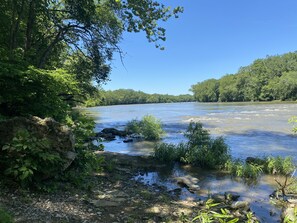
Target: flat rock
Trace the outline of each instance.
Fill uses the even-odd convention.
[[[191,176],[189,175],[185,175],[187,176],[177,177],[173,179],[176,180],[177,184],[183,187],[189,188],[187,189],[191,192],[194,192],[200,190],[199,184],[198,186],[197,184],[199,181],[199,179]]]
[[[235,203],[234,201],[231,205],[231,208],[234,209],[241,209],[248,210],[250,207],[250,205],[248,201],[236,201]]]

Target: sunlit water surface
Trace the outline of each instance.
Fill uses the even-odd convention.
[[[297,161],[296,151],[297,145],[297,138],[292,133],[292,125],[287,122],[292,116],[297,115],[297,104],[293,103],[174,103],[170,104],[121,105],[117,106],[94,107],[86,109],[89,115],[94,116],[96,123],[96,131],[100,131],[104,128],[112,127],[123,130],[127,122],[135,118],[140,119],[145,115],[153,115],[162,121],[163,127],[167,134],[162,140],[163,142],[178,143],[184,140],[183,133],[191,121],[199,121],[209,130],[212,136],[223,136],[230,148],[231,153],[233,157],[244,159],[249,156],[259,157],[271,155],[292,156],[295,162]],[[186,170],[176,167],[167,174],[160,172],[151,172],[134,177],[144,183],[164,185],[170,190],[178,186],[172,181],[173,177],[188,174],[199,178],[201,190],[198,195],[191,194],[184,188],[180,196],[183,199],[193,199],[206,197],[210,193],[229,191],[237,192],[241,195],[241,199],[251,201],[251,208],[261,220],[263,222],[278,222],[280,211],[269,203],[269,195],[275,188],[275,182],[272,177],[267,176],[263,176],[260,181],[256,184],[249,185],[239,180],[235,180],[215,172],[203,172],[196,170]],[[132,143],[123,143],[122,139],[118,138],[110,142],[104,142],[105,150],[133,155],[144,154],[151,154],[155,143],[146,141],[135,141]],[[270,216],[272,212],[277,214],[273,216]]]

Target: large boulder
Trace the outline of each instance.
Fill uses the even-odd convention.
[[[74,147],[75,142],[73,133],[71,131],[68,127],[57,122],[53,118],[48,118],[42,119],[38,117],[33,116],[29,117],[16,117],[11,119],[0,121],[0,157],[1,155],[3,146],[11,143],[12,139],[16,136],[17,133],[24,130],[28,132],[32,136],[36,138],[41,140],[45,139],[48,143],[48,148],[52,151],[58,152],[60,156],[63,160],[63,164],[61,167],[61,171],[65,170],[72,162],[75,159],[76,155]],[[56,173],[52,173],[53,175]]]

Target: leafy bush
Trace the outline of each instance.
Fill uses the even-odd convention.
[[[213,169],[220,168],[230,159],[229,148],[225,143],[222,137],[214,138],[216,139],[211,138],[209,132],[203,128],[201,123],[190,123],[187,130],[185,134],[186,138],[188,138],[188,142],[177,145],[167,144],[163,143],[156,146],[154,154],[157,160],[164,161],[176,161],[184,163],[190,164],[204,168],[208,168]]]
[[[66,121],[67,125],[71,128],[75,136],[75,147],[77,155],[69,170],[62,174],[64,175],[61,177],[79,187],[87,187],[88,183],[85,178],[94,172],[99,172],[103,170],[104,158],[99,156],[94,153],[94,150],[103,150],[103,145],[96,146],[90,141],[87,139],[95,135],[94,128],[95,123],[93,119],[82,113],[78,111],[73,111],[67,116]]]
[[[134,133],[142,135],[146,140],[159,140],[164,133],[164,132],[162,129],[162,125],[160,120],[151,115],[145,115],[140,121],[135,119],[127,123],[126,130],[129,133]]]
[[[279,156],[275,157],[270,156],[262,160],[263,159],[255,159],[256,162],[252,163],[242,162],[244,161],[238,160],[233,160],[235,161],[229,160],[225,165],[225,169],[231,173],[232,175],[245,178],[255,179],[263,173],[274,174],[278,174],[286,176],[290,175],[295,169],[296,168],[293,162],[292,157],[285,157],[283,158]]]
[[[159,143],[161,144],[157,144],[154,149],[154,155],[156,159],[162,162],[168,163],[173,162],[183,162],[185,154],[186,154],[186,149],[185,144],[181,143],[177,145],[168,143]]]
[[[9,144],[4,145],[2,148],[3,156],[0,161],[2,167],[4,165],[4,174],[10,176],[18,182],[19,182],[24,186],[29,184],[33,179],[37,181],[40,174],[44,176],[51,172],[55,170],[62,165],[62,160],[58,152],[52,151],[49,147],[49,143],[44,139],[38,139],[25,130],[19,131]]]
[[[9,213],[4,210],[5,209],[0,208],[0,222],[3,223],[12,223],[14,222],[13,219]]]
[[[265,163],[265,172],[271,174],[290,175],[295,169],[296,167],[293,162],[292,157],[289,156],[284,158],[279,156],[275,157],[270,156],[266,158]]]
[[[186,138],[188,138],[187,147],[187,151],[185,157],[185,161],[200,167],[214,169],[222,167],[230,158],[229,149],[222,137],[220,137],[213,139],[210,135],[208,131],[204,129],[201,123],[190,123],[187,130],[185,134]]]
[[[292,123],[293,125],[293,129],[291,130],[295,133],[297,133],[297,125],[296,127],[297,121],[297,116],[294,116],[289,119],[289,123]]]
[[[11,117],[14,116],[19,116],[34,115],[42,118],[49,117],[53,117],[55,120],[60,121],[64,119],[67,112],[71,110],[71,107],[74,105],[72,100],[66,100],[67,95],[79,95],[78,83],[73,76],[63,69],[47,70],[38,69],[32,66],[28,67],[14,64],[0,62],[0,114]]]
[[[225,169],[235,176],[240,177],[251,179],[257,179],[258,175],[259,177],[263,171],[263,166],[257,164],[249,163],[245,163],[239,160],[231,161],[230,159],[225,165]]]

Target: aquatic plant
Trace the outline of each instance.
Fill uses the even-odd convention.
[[[158,160],[162,162],[168,163],[173,162],[184,162],[184,158],[186,154],[186,149],[187,151],[185,144],[183,143],[178,144],[178,145],[170,143],[159,143],[158,145],[157,143],[154,149],[154,157]]]
[[[179,145],[167,144],[163,143],[156,146],[154,155],[158,160],[163,161],[175,161],[183,163],[190,164],[204,168],[213,169],[218,169],[222,167],[230,158],[229,148],[225,143],[223,137],[212,138],[207,130],[203,128],[202,123],[190,123],[184,137],[188,138],[188,142],[177,144]]]
[[[128,122],[125,129],[127,132],[131,134],[134,133],[142,135],[146,140],[157,140],[161,139],[162,135],[165,133],[162,128],[162,124],[160,120],[151,115],[146,115],[140,120],[135,119]]]
[[[274,157],[270,156],[265,159],[265,172],[271,174],[290,175],[295,169],[296,168],[293,162],[293,161],[292,157],[288,156],[283,158],[284,157],[278,156]]]
[[[225,165],[225,169],[231,173],[231,175],[238,176],[236,177],[241,177],[249,179],[257,179],[263,172],[263,166],[258,164],[252,163],[247,163],[238,159],[236,160],[228,160]]]

